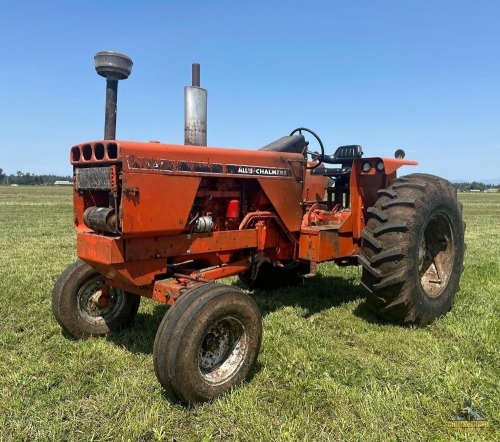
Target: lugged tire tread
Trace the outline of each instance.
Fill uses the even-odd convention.
[[[407,230],[407,221],[399,220],[394,221],[388,222],[374,229],[373,232],[374,236],[379,236],[388,232],[395,231],[400,231]]]
[[[381,250],[383,246],[382,247],[382,243],[373,236],[373,235],[366,231],[366,229],[361,232],[361,234],[362,238],[369,242],[372,246],[378,250]]]
[[[415,307],[413,307],[409,309],[405,316],[404,321],[406,323],[414,323],[418,320],[418,316]]]
[[[395,273],[386,276],[382,278],[382,280],[378,283],[373,285],[374,291],[378,291],[389,286],[404,282],[407,276],[408,267],[406,267]]]
[[[416,199],[416,198],[399,197],[385,202],[381,205],[382,209],[387,209],[391,207],[398,206],[404,206],[415,207]]]
[[[367,213],[371,215],[371,217],[375,217],[381,222],[385,222],[388,220],[388,216],[386,212],[376,207],[370,207],[367,209]]]
[[[374,255],[370,258],[370,263],[371,261],[372,265],[376,265],[382,261],[384,261],[390,258],[392,258],[400,256],[404,256],[403,249],[400,247],[396,247],[392,249],[389,249],[378,254]]]
[[[377,191],[377,197],[386,196],[392,199],[397,197],[397,193],[389,189],[381,189]]]
[[[358,257],[358,261],[363,267],[365,269],[371,273],[374,276],[378,278],[382,278],[383,274],[381,271],[373,267],[365,256],[361,255],[359,256]]]
[[[407,297],[401,296],[399,297],[397,297],[384,307],[384,311],[387,311],[391,309],[392,308],[406,305],[408,301]]]

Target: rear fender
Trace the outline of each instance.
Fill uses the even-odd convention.
[[[367,209],[373,206],[378,198],[377,194],[378,190],[387,188],[396,177],[396,172],[401,166],[408,165],[418,165],[418,161],[392,158],[372,157],[374,158],[362,158],[354,160],[350,178],[350,189],[351,209],[353,217],[353,232],[354,238],[360,238],[361,232],[364,229],[367,218]],[[363,172],[363,164],[370,163],[371,167],[369,171]],[[384,167],[377,169],[377,165],[382,162]]]

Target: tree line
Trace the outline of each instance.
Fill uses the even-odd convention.
[[[500,185],[495,185],[485,184],[481,182],[473,181],[474,182],[452,183],[452,186],[456,188],[458,191],[467,192],[471,191],[472,190],[478,190],[482,192],[487,189],[497,188],[500,192]]]
[[[55,181],[72,181],[72,177],[68,175],[67,176],[63,176],[51,174],[47,174],[41,175],[29,173],[25,173],[21,171],[17,171],[16,174],[12,174],[8,175],[4,173],[3,169],[0,168],[0,185],[11,185],[15,184],[20,185],[53,185]]]

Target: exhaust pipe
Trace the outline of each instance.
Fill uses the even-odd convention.
[[[185,118],[184,145],[207,146],[207,90],[200,87],[200,66],[197,62],[192,65],[192,86],[186,86],[184,89],[185,113]]]
[[[133,62],[129,57],[122,53],[111,51],[101,51],[96,53],[94,58],[95,68],[98,74],[106,78],[106,96],[104,140],[116,140],[116,124],[118,80],[127,79],[131,73]]]

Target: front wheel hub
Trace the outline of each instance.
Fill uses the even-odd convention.
[[[238,370],[244,360],[247,344],[245,329],[242,323],[238,320],[231,317],[227,317],[216,322],[207,329],[198,352],[198,364],[201,375],[209,382],[213,384],[218,384],[226,381],[232,377]]]
[[[116,290],[106,285],[104,285],[100,276],[95,276],[97,277],[88,280],[80,287],[78,295],[78,306],[81,316],[91,323],[100,318],[112,318],[121,307],[121,303],[117,301]]]

